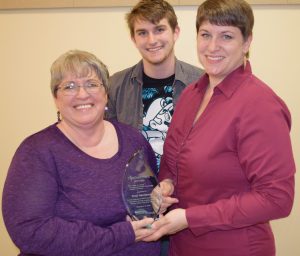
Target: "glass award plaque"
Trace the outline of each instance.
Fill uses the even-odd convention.
[[[158,218],[162,198],[159,187],[157,187],[158,181],[154,173],[144,157],[144,152],[141,150],[136,151],[126,165],[123,179],[122,190],[122,194],[124,203],[127,209],[128,213],[133,220],[139,220],[145,217]]]

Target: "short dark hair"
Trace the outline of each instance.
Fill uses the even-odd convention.
[[[196,28],[198,33],[200,27],[203,22],[208,21],[212,24],[216,25],[231,26],[238,27],[243,35],[244,40],[247,40],[250,35],[252,35],[252,32],[254,24],[254,17],[252,9],[250,5],[246,1],[242,0],[207,0],[198,7],[196,22]]]
[[[154,24],[158,24],[161,19],[165,18],[167,19],[169,24],[173,31],[173,33],[178,25],[177,18],[177,17],[173,8],[167,1],[161,0],[142,0],[138,2],[126,16],[126,20],[132,37],[134,36],[134,23],[139,19],[148,21]]]

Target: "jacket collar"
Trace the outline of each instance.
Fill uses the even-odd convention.
[[[141,59],[135,66],[132,73],[131,78],[132,80],[136,80],[138,83],[142,85],[143,81],[143,70],[144,70],[143,66],[143,62]],[[176,57],[175,60],[175,77],[174,81],[179,81],[183,83],[184,84],[187,79],[188,81],[187,74],[184,73],[180,62]]]

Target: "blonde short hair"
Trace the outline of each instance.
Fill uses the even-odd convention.
[[[83,77],[88,75],[92,71],[94,71],[102,82],[106,92],[108,91],[108,83],[109,73],[107,68],[105,64],[98,59],[94,54],[85,51],[77,50],[70,50],[57,58],[52,65],[50,70],[51,74],[51,80],[50,85],[53,96],[56,97],[57,93],[57,89],[59,85],[67,74],[72,73],[79,77]]]

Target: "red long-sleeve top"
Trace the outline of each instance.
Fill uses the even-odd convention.
[[[284,102],[265,84],[252,74],[250,63],[245,67],[240,67],[227,76],[214,90],[213,96],[199,119],[193,124],[195,117],[209,81],[207,75],[202,76],[197,83],[190,85],[183,93],[177,105],[165,143],[160,172],[160,179],[171,178],[175,183],[175,196],[179,199],[179,203],[174,207],[185,208],[189,228],[172,236],[170,244],[170,256],[194,256],[198,255],[213,256],[275,256],[275,248],[273,235],[269,224],[270,220],[285,217],[290,213],[292,207],[294,195],[294,179],[295,167],[290,138],[291,119],[289,111]]]

